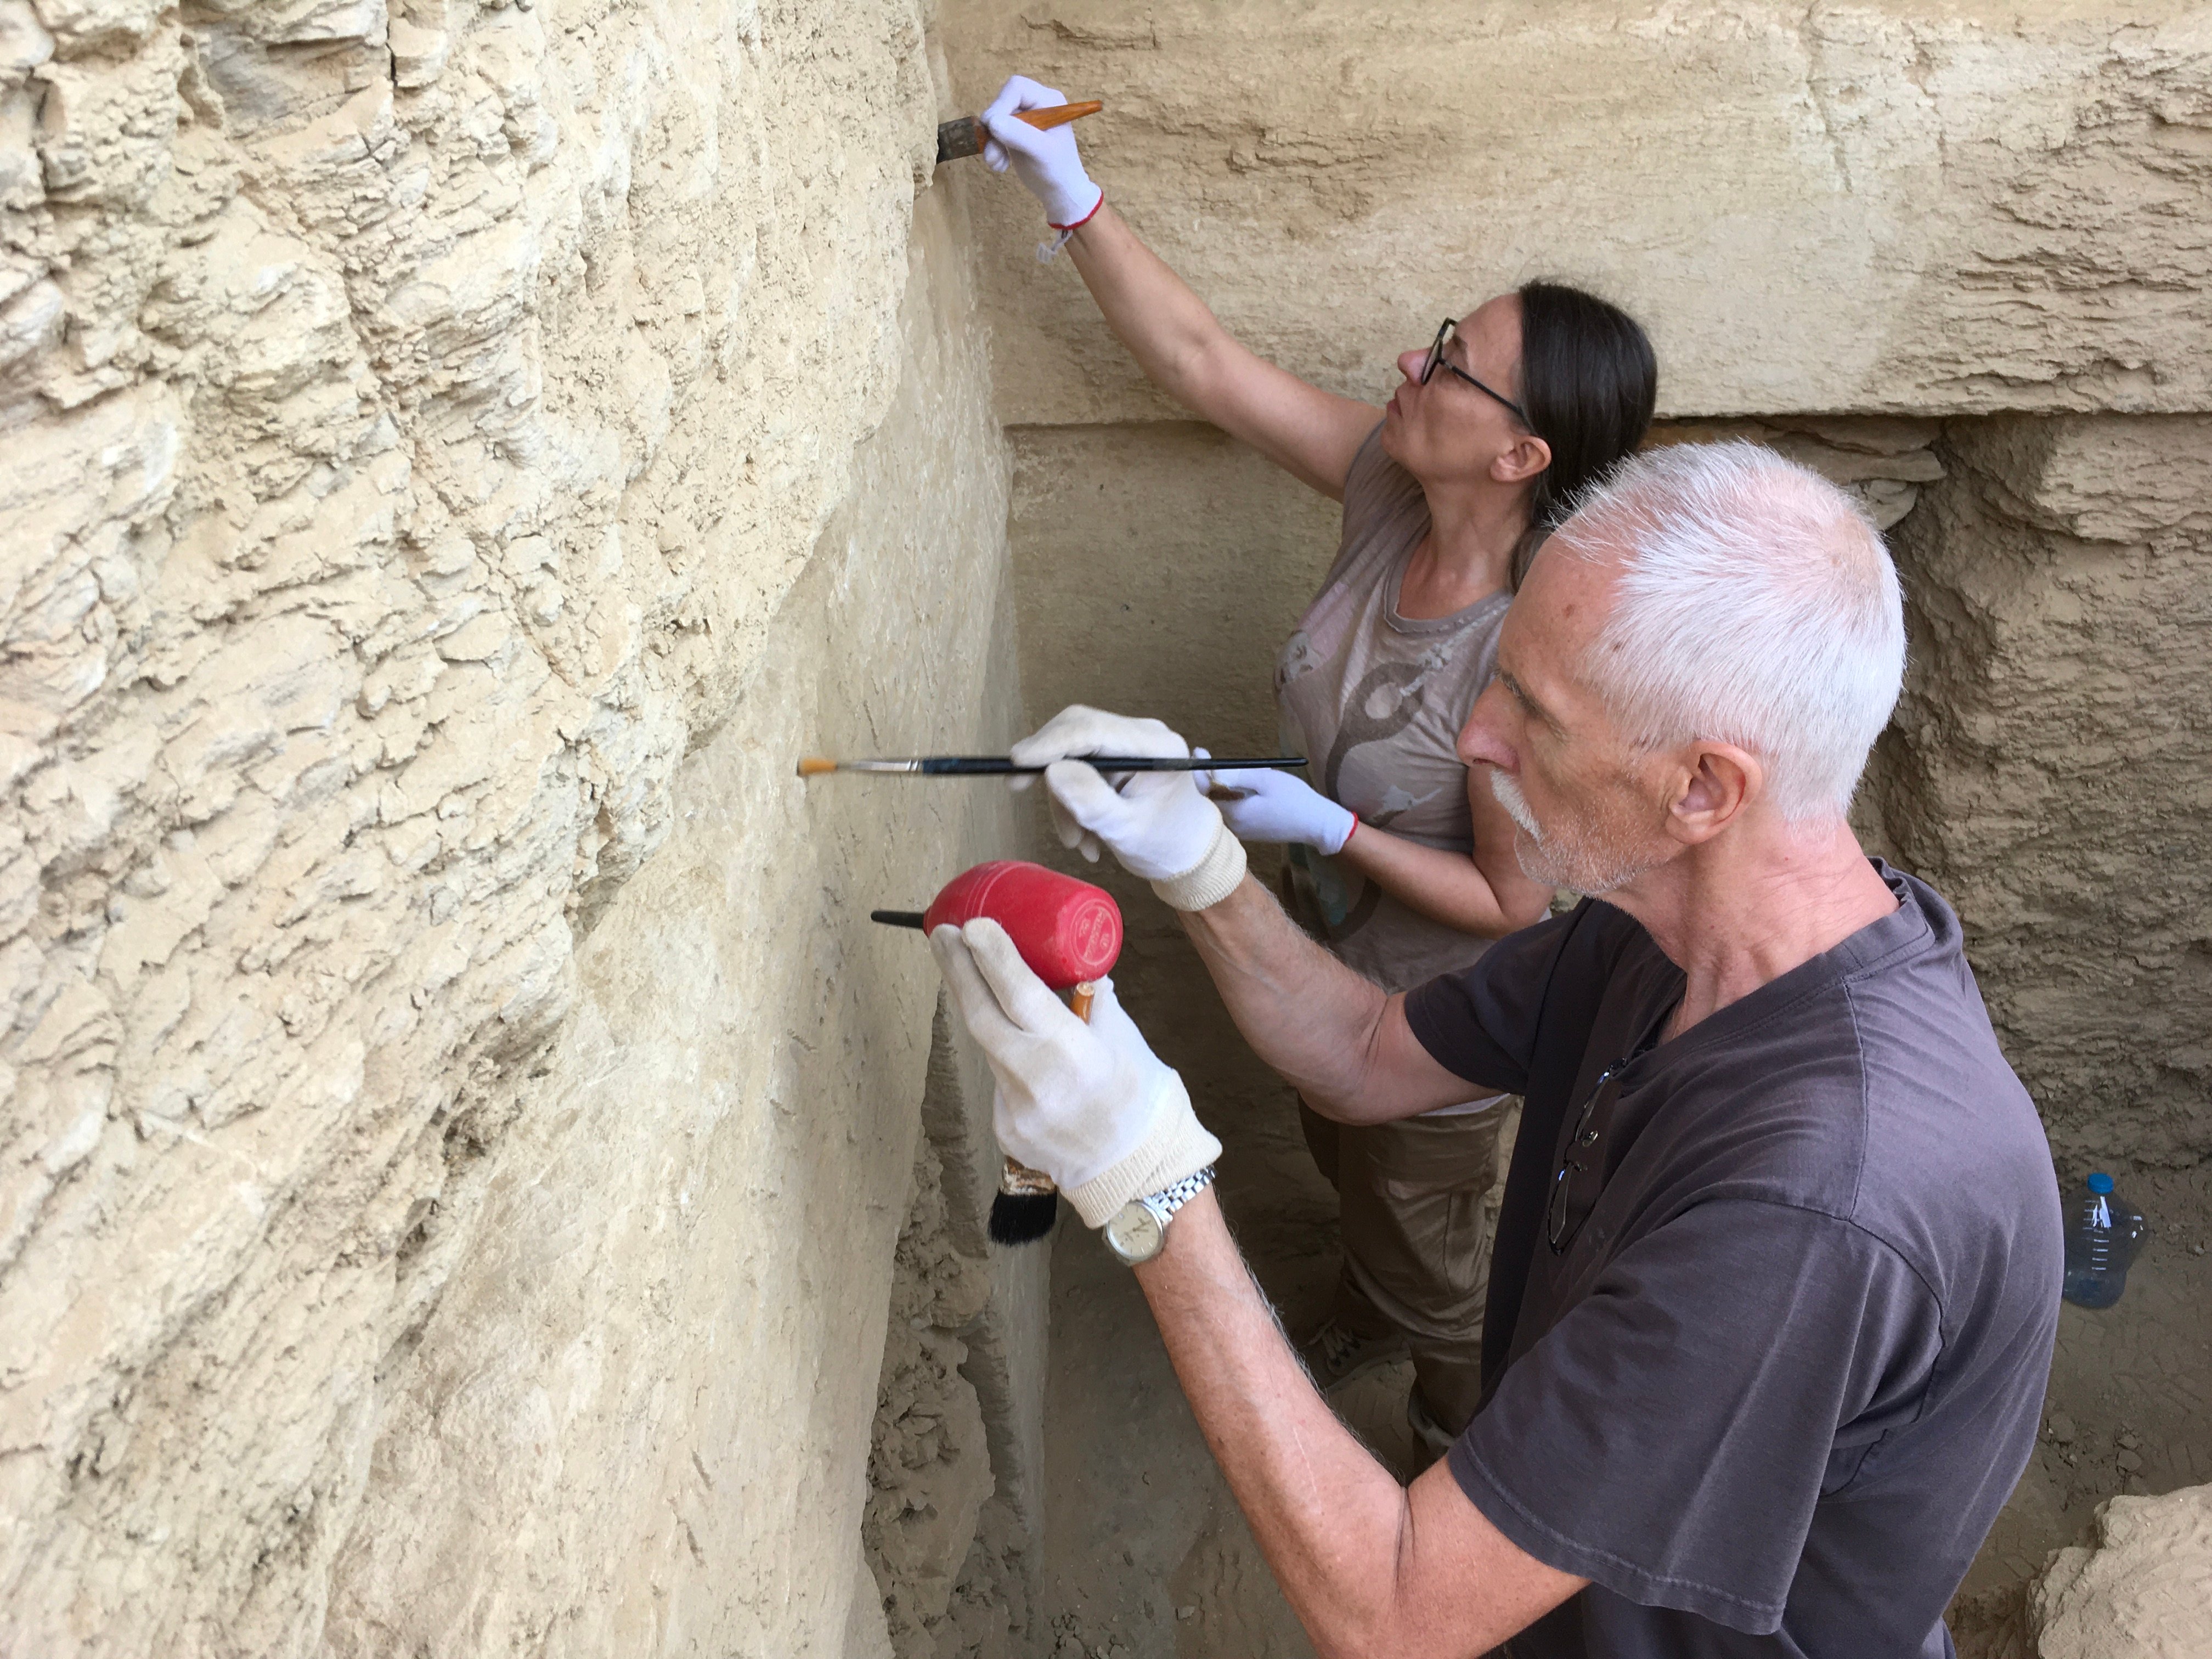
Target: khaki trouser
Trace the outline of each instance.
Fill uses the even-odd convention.
[[[1495,1180],[1498,1146],[1509,1102],[1504,1098],[1485,1111],[1365,1126],[1338,1125],[1300,1103],[1300,1122],[1316,1163],[1339,1193],[1343,1259],[1333,1311],[1337,1322],[1364,1338],[1401,1333],[1409,1343],[1421,1401],[1440,1427],[1456,1436],[1472,1418],[1480,1393],[1480,1339],[1492,1239],[1484,1201]]]

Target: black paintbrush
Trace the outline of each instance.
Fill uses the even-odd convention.
[[[1018,765],[1006,757],[966,756],[937,756],[905,758],[877,758],[841,761],[825,757],[805,757],[798,763],[798,775],[804,777],[848,771],[932,775],[984,775],[1040,774],[1045,767]],[[1225,758],[1076,756],[1103,773],[1171,772],[1304,768],[1309,763],[1303,756]]]

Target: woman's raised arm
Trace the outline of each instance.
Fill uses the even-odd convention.
[[[1185,407],[1255,448],[1325,495],[1340,500],[1352,460],[1382,413],[1371,405],[1323,391],[1272,364],[1236,341],[1194,292],[1116,215],[1084,170],[1072,126],[1040,131],[1013,118],[1018,112],[1065,102],[1060,92],[1019,76],[1011,78],[981,118],[991,137],[985,157],[997,169],[1011,165],[1045,209],[1048,224],[1066,230],[1076,264],[1109,325],[1152,380]]]
[[[1382,414],[1377,408],[1319,389],[1266,360],[1233,338],[1197,295],[1107,205],[1103,205],[1070,240],[1076,264],[1108,323],[1151,380],[1180,404],[1250,446],[1315,489],[1340,501],[1352,459]]]

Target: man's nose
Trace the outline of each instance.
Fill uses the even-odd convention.
[[[1418,348],[1401,353],[1395,361],[1403,378],[1409,383],[1419,384],[1421,372],[1425,365],[1427,352],[1426,348]]]
[[[1477,699],[1455,742],[1455,752],[1466,765],[1490,764],[1511,773],[1518,769],[1518,751],[1502,727],[1501,716],[1510,712],[1510,699],[1494,678]]]

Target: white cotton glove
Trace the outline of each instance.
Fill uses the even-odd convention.
[[[1051,228],[1062,230],[1088,219],[1103,198],[1103,190],[1088,178],[1082,165],[1072,123],[1043,132],[1013,117],[1019,112],[1059,106],[1068,100],[1059,92],[1018,75],[1010,77],[978,119],[990,137],[981,151],[988,167],[1003,173],[1011,162],[1024,185],[1042,203]]]
[[[1216,799],[1230,830],[1244,841],[1309,844],[1330,855],[1340,851],[1358,823],[1357,816],[1287,771],[1268,769],[1198,775],[1200,787],[1241,792],[1242,799]]]
[[[1102,842],[1131,872],[1151,881],[1160,897],[1178,909],[1198,910],[1222,900],[1241,882],[1246,867],[1242,847],[1188,772],[1127,774],[1113,783],[1079,757],[1101,755],[1187,757],[1191,751],[1182,738],[1158,720],[1130,718],[1075,704],[1063,710],[1037,732],[1012,745],[1009,755],[1018,765],[1043,765],[1055,830],[1063,846],[1079,849],[1095,861]]]
[[[1156,1057],[1117,1001],[1110,979],[1097,981],[1088,1024],[1079,1018],[1025,963],[1000,923],[984,918],[935,929],[929,940],[952,1000],[996,1078],[993,1127],[1002,1152],[1053,1178],[1091,1228],[1101,1226],[1130,1200],[1162,1190],[1217,1160],[1221,1144],[1198,1122],[1179,1075]]]

